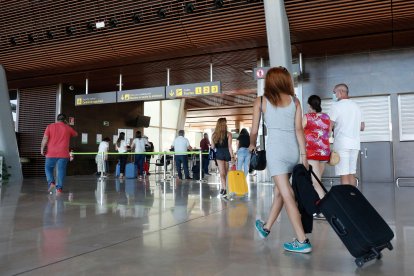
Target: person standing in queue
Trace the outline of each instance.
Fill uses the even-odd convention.
[[[289,179],[295,165],[301,162],[307,169],[309,165],[306,157],[305,138],[302,123],[302,111],[299,101],[294,95],[293,81],[291,76],[287,69],[283,67],[270,68],[266,75],[265,81],[264,96],[257,98],[254,103],[253,110],[253,118],[249,150],[255,150],[259,123],[262,111],[266,123],[268,136],[266,150],[267,167],[272,177],[274,184],[274,197],[270,212],[266,221],[256,220],[255,227],[261,237],[264,238],[268,236],[273,225],[280,213],[284,205],[296,235],[296,237],[293,242],[284,243],[284,250],[297,253],[308,253],[312,251],[312,247],[309,240],[306,236],[301,221],[301,217],[295,200],[293,191]]]
[[[105,137],[100,143],[98,149],[98,153],[95,158],[95,159],[97,166],[97,171],[99,175],[103,177],[107,177],[108,168],[107,164],[108,158],[109,142],[111,141],[109,137]]]
[[[184,130],[179,130],[178,135],[175,139],[172,146],[173,147],[175,152],[176,152],[175,156],[176,168],[178,175],[178,179],[182,179],[181,163],[182,164],[183,164],[185,179],[191,180],[192,179],[189,174],[188,161],[188,157],[186,153],[182,153],[188,151],[192,149],[192,147],[191,147],[188,139],[184,137]]]
[[[200,142],[200,150],[204,153],[208,153],[211,145],[209,139],[209,138],[207,133],[204,133],[204,137]],[[205,175],[210,175],[209,172],[209,155],[207,154],[203,154],[202,157],[202,168],[204,172]]]
[[[56,191],[56,195],[61,195],[66,174],[67,165],[70,158],[69,148],[70,138],[78,135],[74,129],[67,124],[67,117],[64,113],[57,116],[57,122],[48,125],[44,133],[41,145],[41,155],[46,156],[45,166],[45,170],[48,186],[48,192],[52,193]],[[54,169],[57,164],[57,182],[55,181],[54,174]],[[47,151],[45,149],[47,145]]]
[[[212,148],[216,150],[216,159],[218,163],[218,166],[220,174],[221,183],[220,196],[226,197],[227,193],[226,186],[226,181],[228,170],[228,161],[235,161],[234,154],[232,148],[232,134],[228,131],[226,118],[219,118],[216,125],[215,130],[212,136]]]
[[[138,172],[138,179],[142,179],[144,175],[145,154],[142,154],[145,152],[145,148],[148,143],[148,141],[146,138],[142,137],[141,131],[136,131],[136,137],[133,141],[131,146],[131,150],[134,150],[136,154],[135,155],[135,159],[134,163],[137,168]]]
[[[119,154],[120,152],[119,159],[120,171],[119,178],[122,179],[124,178],[126,165],[127,157],[127,155],[123,153],[127,153],[127,146],[125,138],[125,133],[120,131],[115,147]]]

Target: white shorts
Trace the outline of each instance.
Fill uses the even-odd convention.
[[[356,169],[359,152],[359,150],[351,149],[345,150],[347,149],[343,150],[339,150],[337,151],[340,157],[340,161],[335,167],[335,174],[340,176],[343,175],[356,174]]]

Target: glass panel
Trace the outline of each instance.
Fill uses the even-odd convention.
[[[177,127],[178,119],[180,108],[181,100],[177,99],[179,100],[174,100],[162,101],[162,126],[164,127],[176,129]]]
[[[150,102],[144,102],[144,115],[147,116],[151,117],[150,124],[150,126],[160,126],[160,118],[159,114],[160,110],[160,101],[154,101]]]
[[[144,132],[144,136],[145,134],[148,138],[148,141],[152,142],[154,146],[154,151],[158,152],[160,148],[159,143],[159,128],[149,127],[150,128],[145,128],[143,132]]]
[[[17,133],[17,126],[16,122],[17,116],[17,104],[18,106],[17,97],[17,91],[15,90],[13,90],[9,92],[10,101],[12,113],[14,125],[15,130]]]
[[[165,151],[169,151],[173,143],[173,142],[177,135],[177,131],[173,129],[163,129],[162,132],[162,150]]]

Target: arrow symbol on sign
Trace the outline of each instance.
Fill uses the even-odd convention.
[[[171,96],[175,95],[173,94],[175,93],[171,90],[169,94]]]

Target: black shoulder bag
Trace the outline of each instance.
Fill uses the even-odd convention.
[[[263,150],[256,150],[251,153],[250,166],[250,170],[264,170],[266,167],[266,160],[265,141],[265,135],[263,135]],[[259,126],[260,124],[260,120],[262,120],[262,128],[264,132],[264,121],[262,109],[263,96],[261,96],[261,100],[260,109],[261,115],[259,121]]]

